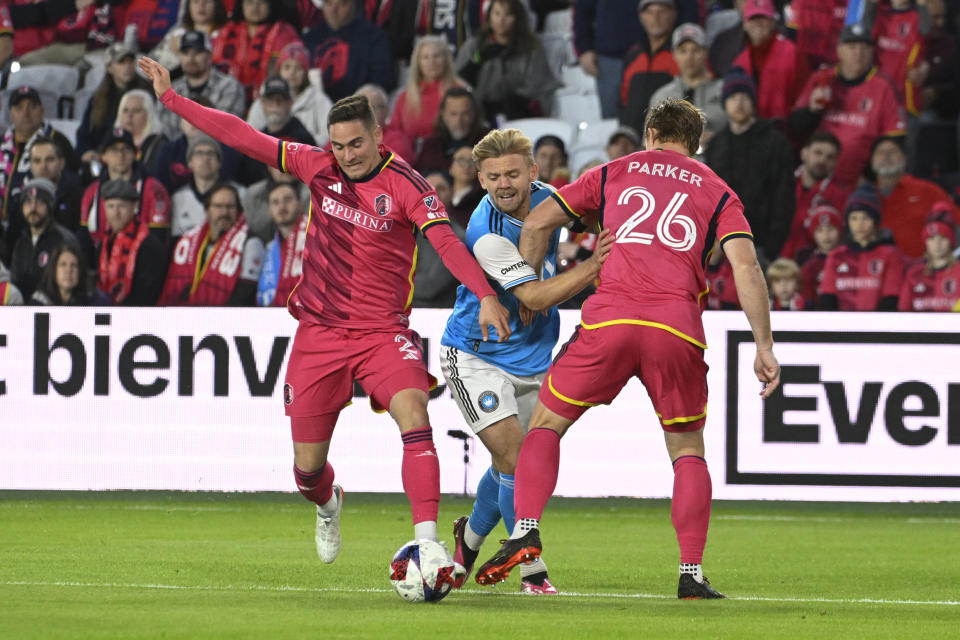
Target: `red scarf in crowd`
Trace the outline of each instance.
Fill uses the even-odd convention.
[[[115,304],[120,304],[127,298],[131,291],[137,254],[144,240],[149,234],[149,227],[135,218],[122,230],[118,233],[110,235],[101,249],[99,263],[97,288],[107,294]]]
[[[205,262],[201,261],[209,243],[209,221],[187,232],[176,244],[173,257],[158,305],[222,306],[228,301],[234,290],[240,275],[244,248],[249,230],[244,217],[240,216],[234,225],[227,230],[216,242]]]

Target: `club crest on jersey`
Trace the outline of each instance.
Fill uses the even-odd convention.
[[[382,217],[389,215],[391,208],[391,198],[385,194],[380,194],[375,199],[375,212]]]
[[[858,107],[861,112],[869,112],[871,109],[873,104],[872,99],[868,97],[864,97],[859,103]]]
[[[289,383],[285,383],[283,389],[283,400],[286,405],[292,405],[294,398],[294,391],[293,387]]]
[[[483,412],[488,413],[493,413],[499,406],[499,399],[496,393],[492,391],[485,391],[478,397],[478,405]]]
[[[869,261],[868,267],[870,274],[874,275],[878,275],[882,273],[884,264],[882,260],[878,259],[874,259]]]
[[[954,294],[957,289],[957,284],[955,280],[951,278],[943,280],[942,289],[945,294],[950,295]]]

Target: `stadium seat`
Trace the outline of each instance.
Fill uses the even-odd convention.
[[[21,67],[18,71],[10,74],[5,88],[9,91],[21,86],[30,86],[38,90],[43,90],[62,95],[70,95],[77,89],[79,81],[79,72],[75,67],[56,64],[41,64]]]
[[[559,92],[566,93],[596,94],[596,83],[595,78],[589,75],[578,65],[565,65],[561,68],[560,77],[564,87]]]
[[[95,91],[96,86],[77,90],[73,96],[63,96],[60,101],[63,108],[61,111],[61,116],[66,118],[82,120],[86,109]]]
[[[618,119],[614,118],[590,121],[582,121],[578,124],[576,140],[573,147],[584,146],[600,146],[605,147],[609,137],[616,128],[620,126]]]
[[[47,119],[46,121],[55,129],[64,135],[71,143],[75,148],[77,144],[77,132],[81,124],[81,119]]]
[[[568,149],[574,138],[574,130],[570,122],[553,118],[527,118],[503,122],[502,129],[515,128],[523,132],[534,144],[541,136],[549,134],[555,135],[562,140]]]
[[[571,9],[566,9],[551,12],[547,14],[544,23],[543,34],[554,34],[564,36],[571,36],[573,31],[573,17]]]
[[[734,26],[740,22],[740,13],[735,9],[727,9],[711,12],[707,17],[705,23],[705,31],[707,38],[708,45],[712,43],[716,36],[720,33]]]
[[[577,62],[577,58],[573,46],[572,36],[568,34],[567,36],[556,34],[544,34],[540,38],[551,70],[556,77],[560,78],[561,70],[563,65],[571,65]]]
[[[594,160],[599,160],[606,163],[608,160],[604,146],[598,145],[591,145],[589,146],[580,146],[574,147],[569,156],[568,166],[572,174],[572,178],[576,178],[584,166]]]
[[[91,67],[86,73],[83,78],[82,84],[82,88],[93,90],[97,88],[106,75],[106,66],[101,62],[91,62]]]
[[[600,104],[598,96],[594,94],[587,95],[558,93],[554,98],[553,117],[567,122],[578,128],[581,122],[592,122],[601,120]]]

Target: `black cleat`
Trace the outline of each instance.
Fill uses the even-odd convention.
[[[727,597],[711,587],[707,578],[705,576],[702,583],[698,582],[689,574],[681,574],[679,579],[678,594],[678,599],[724,599]]]
[[[542,549],[538,529],[531,529],[522,538],[501,540],[502,545],[499,551],[478,570],[475,577],[477,583],[483,585],[491,585],[506,579],[512,568],[519,564],[532,561],[540,557]]]

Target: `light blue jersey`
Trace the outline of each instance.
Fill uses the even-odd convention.
[[[551,307],[546,317],[538,312],[530,326],[523,325],[519,313],[519,300],[509,291],[515,286],[538,279],[538,275],[520,256],[518,247],[523,222],[497,210],[487,194],[471,216],[466,233],[466,245],[490,279],[501,303],[510,313],[511,336],[503,343],[496,342],[496,334],[492,329],[488,343],[483,341],[478,320],[479,299],[462,284],[458,289],[456,303],[441,340],[442,344],[468,352],[509,373],[519,376],[537,375],[546,371],[550,364],[552,351],[559,337],[559,314],[556,307]],[[542,267],[543,279],[556,275],[557,250],[560,233],[558,229],[551,237]],[[553,187],[536,181],[531,184],[530,209],[534,208],[553,193]]]

